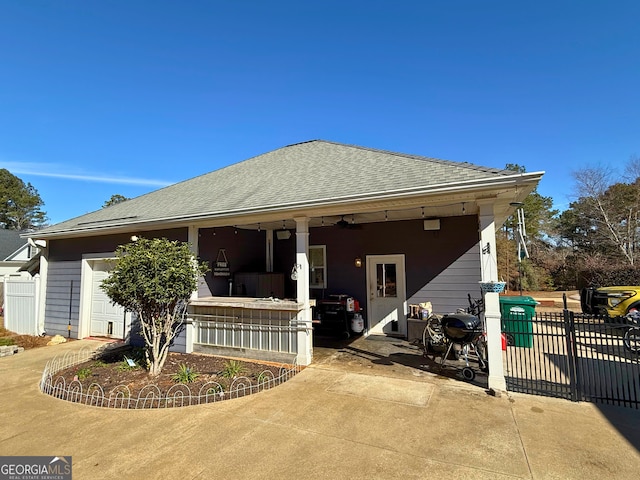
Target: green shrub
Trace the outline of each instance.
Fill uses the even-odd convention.
[[[0,346],[6,346],[15,345],[15,341],[11,338],[7,337],[4,337],[0,338]]]
[[[78,380],[83,380],[91,376],[92,372],[91,368],[86,367],[78,370],[76,374]]]
[[[116,259],[108,277],[101,282],[101,287],[111,301],[137,314],[142,334],[145,339],[146,361],[144,365],[148,368],[149,376],[156,377],[160,374],[168,355],[170,345],[184,324],[187,303],[198,284],[198,279],[208,271],[207,264],[194,261],[193,254],[188,243],[159,238],[152,239],[138,238],[134,236],[128,244],[120,245],[116,251]]]
[[[177,372],[172,376],[172,380],[177,383],[184,383],[182,384],[190,383],[194,381],[199,377],[199,373],[198,373],[190,367],[185,364],[181,364]]]
[[[233,378],[241,375],[245,372],[245,368],[242,362],[235,360],[230,360],[225,363],[222,373],[222,376],[226,378]]]

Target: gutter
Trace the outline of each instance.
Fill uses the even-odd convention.
[[[487,179],[473,180],[463,182],[434,185],[426,187],[422,186],[412,188],[382,192],[376,194],[366,193],[350,195],[336,198],[326,198],[304,202],[294,202],[275,205],[268,205],[218,212],[209,212],[169,217],[163,217],[137,222],[116,222],[123,219],[114,219],[113,223],[107,220],[83,223],[87,226],[78,228],[72,227],[57,231],[54,230],[46,233],[32,232],[24,236],[43,239],[50,238],[84,236],[88,233],[99,234],[106,231],[120,230],[124,231],[138,230],[142,227],[155,225],[184,224],[213,219],[235,218],[242,216],[288,211],[293,209],[316,208],[326,206],[336,206],[364,200],[369,201],[391,200],[425,195],[430,196],[461,192],[482,190],[499,187],[514,186],[539,182],[545,172],[541,171],[506,176],[487,181]],[[131,220],[136,217],[126,217]],[[80,222],[76,226],[84,224]]]

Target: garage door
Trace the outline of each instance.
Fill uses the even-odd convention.
[[[123,338],[124,330],[124,318],[125,312],[123,308],[116,305],[112,305],[110,300],[100,287],[102,281],[109,276],[109,263],[102,261],[94,262],[92,277],[92,286],[90,336],[104,336],[118,338]]]

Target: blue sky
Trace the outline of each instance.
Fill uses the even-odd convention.
[[[625,163],[640,152],[640,28],[640,1],[542,1],[530,2],[465,0],[321,1],[85,1],[0,1],[0,165],[36,187],[52,224],[101,208],[114,193],[134,197],[289,144],[320,139],[501,168],[510,162],[524,165],[528,171],[547,171],[538,192],[553,197],[556,208],[565,209],[574,192],[571,173],[585,166],[611,166],[621,179]],[[353,183],[366,182],[366,171]]]

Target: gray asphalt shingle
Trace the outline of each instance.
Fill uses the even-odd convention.
[[[26,240],[20,237],[20,232],[14,230],[0,229],[0,261],[6,260],[7,257],[15,252],[26,243]]]
[[[39,232],[43,234],[114,223],[129,224],[210,214],[214,215],[263,208],[275,208],[286,205],[302,205],[348,197],[354,194],[373,195],[414,188],[456,184],[467,181],[476,181],[515,174],[514,172],[431,158],[385,151],[318,140],[313,140],[284,147],[115,205],[58,224]]]

